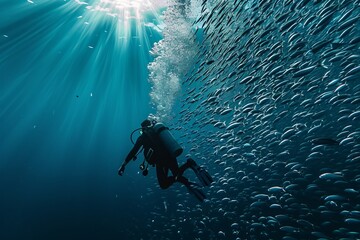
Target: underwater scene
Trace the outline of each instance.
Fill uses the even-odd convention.
[[[121,240],[216,240],[280,239],[284,240],[307,239],[360,239],[360,0],[80,0],[0,0],[0,240],[82,239]],[[159,147],[167,144],[158,131],[152,140],[155,147],[131,154],[141,138],[148,136],[147,129],[163,124],[161,131],[182,149],[174,156],[150,161]],[[159,166],[176,158],[180,167],[190,164],[182,175],[167,170],[172,183],[165,187],[160,181]],[[207,181],[199,174],[200,170],[209,174]],[[144,126],[145,119],[155,120],[148,125]],[[189,187],[187,178],[194,187]]]

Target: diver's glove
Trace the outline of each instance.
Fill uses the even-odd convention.
[[[118,171],[118,175],[122,176],[125,170],[125,165],[123,164]]]

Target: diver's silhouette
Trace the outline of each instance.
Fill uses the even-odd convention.
[[[118,173],[121,177],[124,174],[125,167],[130,161],[132,159],[136,160],[137,156],[141,151],[139,152],[140,148],[143,147],[144,157],[144,162],[139,166],[145,177],[148,173],[148,168],[149,164],[156,167],[157,178],[160,186],[162,189],[166,189],[175,182],[179,182],[185,185],[189,191],[189,192],[193,194],[201,201],[205,200],[205,195],[196,183],[191,182],[183,176],[184,171],[189,168],[193,169],[203,186],[209,186],[213,181],[212,177],[201,167],[197,165],[195,161],[191,158],[187,159],[186,163],[179,167],[176,157],[180,155],[183,150],[170,133],[169,129],[162,124],[155,121],[146,119],[141,124],[141,128],[134,130],[132,134],[137,130],[141,130],[141,134],[136,141],[133,148],[130,151],[121,167],[119,168]],[[172,176],[168,176],[169,168],[172,173]],[[145,167],[145,161],[147,162]]]

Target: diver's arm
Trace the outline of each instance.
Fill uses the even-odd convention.
[[[124,162],[125,165],[133,159],[138,151],[139,151],[140,147],[143,145],[142,136],[140,136],[137,140],[134,146],[129,153],[126,158]]]
[[[134,158],[136,154],[139,150],[143,143],[141,135],[137,140],[134,146],[129,153],[125,159],[125,160],[122,165],[118,172],[119,175],[122,175],[125,169],[125,166]]]

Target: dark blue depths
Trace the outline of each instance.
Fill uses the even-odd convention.
[[[359,167],[360,157],[359,105],[360,101],[359,75],[360,71],[359,1],[323,1],[319,0],[287,1],[203,1],[201,15],[195,23],[202,35],[196,66],[182,81],[182,95],[178,104],[174,107],[175,119],[169,124],[189,155],[207,167],[216,181],[207,193],[208,201],[200,205],[178,185],[166,191],[159,191],[152,169],[147,179],[137,174],[137,163],[127,169],[129,180],[120,180],[114,173],[120,160],[130,146],[126,135],[150,112],[147,96],[150,86],[144,86],[145,72],[133,82],[119,82],[119,71],[130,77],[128,69],[146,65],[149,60],[121,69],[106,63],[108,57],[99,53],[100,60],[87,52],[100,45],[113,59],[122,54],[123,59],[131,58],[136,43],[128,49],[129,53],[111,51],[104,38],[88,39],[82,50],[77,49],[76,54],[65,44],[62,49],[44,48],[53,54],[63,51],[69,56],[64,58],[33,59],[45,39],[35,35],[27,34],[33,44],[19,44],[25,51],[12,49],[7,41],[14,32],[20,34],[33,26],[28,20],[23,20],[24,29],[1,26],[8,36],[1,39],[0,71],[2,78],[1,99],[1,131],[5,137],[1,142],[1,191],[6,193],[1,199],[1,234],[5,234],[5,239],[58,239],[342,239],[358,239],[360,223]],[[55,35],[46,43],[51,46],[61,36]],[[82,35],[74,30],[70,38],[79,39]],[[56,3],[47,10],[60,8],[67,5]],[[55,15],[49,15],[54,22],[61,21]],[[64,31],[69,28],[66,24],[60,27]],[[66,81],[58,73],[66,73]],[[79,72],[78,66],[88,66]],[[49,29],[39,28],[40,34]],[[87,82],[78,79],[90,78]]]
[[[129,176],[136,176],[122,182],[117,175],[117,169],[131,146],[128,134],[150,113],[149,96],[150,86],[147,80],[147,65],[151,60],[148,53],[153,44],[161,38],[160,34],[150,28],[145,27],[134,20],[129,21],[126,29],[124,24],[120,27],[116,19],[102,14],[92,13],[73,1],[36,1],[32,3],[25,1],[0,1],[0,8],[0,166],[0,239],[116,239],[144,226],[142,196],[146,191],[147,183],[136,174],[138,166],[128,167]]]

